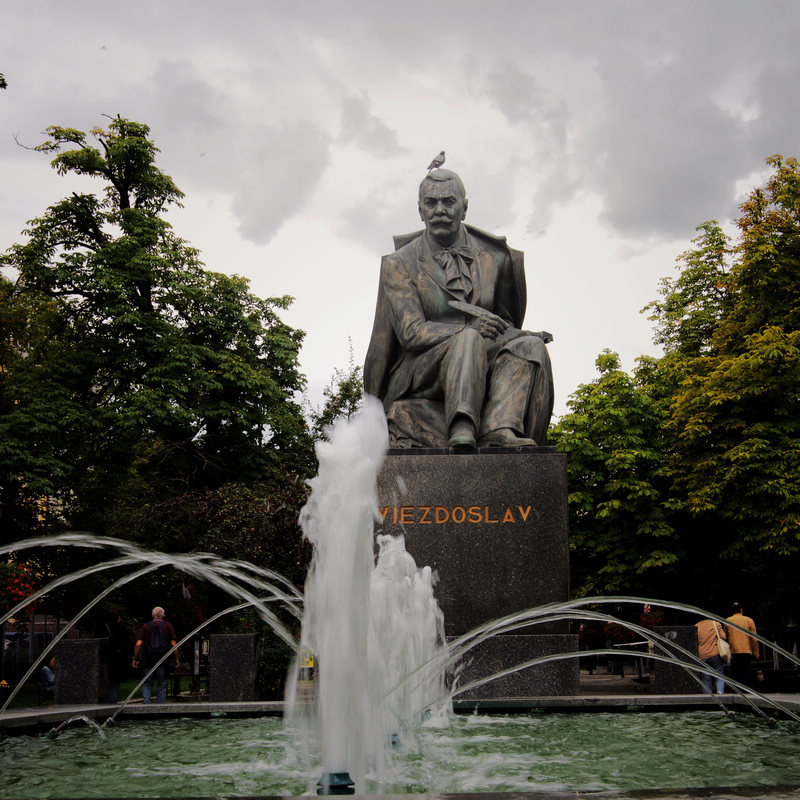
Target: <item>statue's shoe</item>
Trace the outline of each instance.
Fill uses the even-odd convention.
[[[453,449],[459,451],[468,451],[476,449],[476,440],[474,436],[469,434],[451,436],[448,442],[448,446]]]
[[[502,428],[490,432],[482,436],[479,441],[478,446],[483,448],[496,447],[536,447],[537,443],[531,439],[519,436],[511,428]]]
[[[452,425],[448,442],[448,446],[454,450],[463,451],[467,451],[475,449],[476,445],[475,428],[471,421],[467,420],[459,420]]]

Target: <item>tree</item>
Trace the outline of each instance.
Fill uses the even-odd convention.
[[[666,353],[690,357],[710,354],[713,347],[713,334],[719,321],[730,308],[731,300],[730,285],[730,271],[727,261],[730,251],[730,243],[718,223],[714,219],[697,227],[701,234],[694,239],[695,249],[684,252],[678,259],[679,275],[677,279],[663,278],[658,291],[663,299],[649,304],[643,311],[653,311],[649,318],[656,323],[654,342],[663,346]]]
[[[764,188],[756,188],[743,205],[739,226],[741,237],[728,281],[730,297],[714,329],[708,356],[690,366],[672,400],[670,426],[677,442],[671,470],[683,503],[695,515],[713,514],[727,524],[730,533],[724,554],[752,561],[800,554],[800,304],[800,167],[797,160],[774,156],[767,161],[775,169]]]
[[[361,366],[354,363],[354,355],[351,341],[349,349],[349,356],[348,367],[344,369],[335,368],[330,382],[323,392],[325,400],[322,409],[313,409],[309,411],[312,433],[315,440],[326,437],[325,430],[337,420],[342,417],[349,419],[358,409],[362,401],[364,392]]]
[[[308,497],[308,486],[298,476],[285,476],[279,480],[249,484],[229,483],[212,490],[188,492],[156,504],[128,506],[117,518],[118,530],[111,530],[114,534],[131,537],[154,549],[163,550],[211,552],[222,558],[243,559],[253,564],[278,570],[283,576],[297,585],[302,585],[310,558],[310,547],[301,534],[298,523],[298,513]]]
[[[28,225],[25,242],[11,246],[0,263],[19,272],[15,283],[1,286],[14,307],[36,309],[30,330],[4,315],[2,382],[0,388],[0,479],[4,501],[19,505],[21,498],[49,497],[69,524],[87,526],[101,533],[111,526],[115,506],[134,497],[148,503],[233,482],[310,472],[314,463],[310,435],[294,395],[305,386],[297,360],[303,333],[284,324],[278,314],[291,303],[291,297],[256,298],[243,278],[205,271],[196,250],[174,234],[162,214],[184,196],[169,177],[155,167],[156,150],[146,125],[117,117],[103,130],[82,131],[55,126],[47,129],[48,139],[35,150],[56,154],[51,164],[59,173],[89,176],[103,182],[103,194],[73,192]]]
[[[665,493],[666,484],[660,473],[663,452],[660,448],[663,412],[641,384],[620,369],[618,355],[607,350],[596,359],[600,377],[591,383],[580,386],[569,400],[570,413],[550,430],[554,445],[568,456],[570,531],[573,582],[579,595],[607,592],[633,591],[653,584],[653,576],[677,561],[676,534],[669,521],[669,500]]]
[[[785,615],[796,607],[794,585],[775,581],[776,575],[793,574],[800,562],[800,212],[800,163],[774,155],[767,162],[774,168],[764,187],[755,188],[741,208],[739,240],[733,246],[714,220],[702,224],[691,248],[678,258],[679,276],[661,281],[660,298],[646,308],[655,324],[654,340],[665,348],[662,358],[641,358],[632,378],[619,371],[614,354],[600,355],[601,378],[572,395],[571,413],[562,418],[554,432],[560,450],[569,454],[571,536],[579,589],[636,591],[649,576],[661,576],[662,595],[714,606],[733,594]]]

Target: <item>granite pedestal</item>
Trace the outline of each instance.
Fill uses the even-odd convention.
[[[516,635],[510,634],[495,637],[482,643],[470,650],[460,665],[456,678],[458,687],[465,687],[471,682],[500,672],[508,668],[536,659],[564,652],[575,652],[578,648],[578,636],[553,634],[533,635]],[[489,698],[508,698],[551,697],[577,694],[579,686],[579,661],[576,657],[534,665],[495,679],[490,682],[457,694],[457,700],[479,700]]]
[[[55,673],[54,704],[59,705],[91,705],[106,702],[108,694],[107,659],[108,639],[64,639],[56,645],[54,653],[56,658]]]
[[[702,692],[701,684],[684,668],[678,664],[652,660],[651,665],[651,691],[655,694],[690,694]],[[655,626],[653,630],[695,656],[698,654],[698,645],[697,630],[694,625],[684,626]],[[674,648],[667,645],[670,654],[680,661],[696,666],[681,652]],[[694,672],[698,679],[702,676],[699,672]],[[664,653],[656,647],[655,653]]]
[[[210,636],[209,661],[209,689],[211,702],[247,702],[256,700],[256,692],[255,685],[259,653],[258,638],[255,634],[220,634]]]
[[[439,575],[435,595],[444,615],[447,637],[458,636],[492,620],[544,604],[568,600],[569,577],[566,456],[556,453],[554,447],[516,450],[477,450],[468,454],[455,454],[448,450],[390,450],[378,479],[379,532],[405,536],[406,548],[420,567],[428,565]],[[548,653],[578,651],[577,637],[568,634],[567,622],[552,622],[513,630],[513,635],[493,638],[467,656],[462,677],[478,677]],[[530,668],[505,679],[486,684],[475,697],[524,696],[579,693],[577,658]]]

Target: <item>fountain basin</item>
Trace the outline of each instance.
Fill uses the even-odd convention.
[[[442,724],[428,723],[405,736],[386,770],[383,787],[367,779],[367,792],[429,794],[512,792],[557,795],[586,791],[598,798],[609,792],[681,790],[687,787],[760,787],[758,796],[794,796],[780,786],[800,785],[800,763],[795,756],[800,746],[800,725],[787,720],[776,730],[756,716],[742,712],[730,720],[720,711],[688,711],[681,713],[551,713],[540,706],[540,711],[513,715],[461,714]],[[279,717],[232,716],[256,713],[255,704],[229,704],[227,712],[204,705],[202,721],[190,716],[196,704],[136,707],[102,738],[86,725],[70,725],[56,741],[43,741],[42,734],[10,736],[0,744],[0,773],[3,777],[2,797],[186,797],[296,795],[314,793],[320,765],[307,759]],[[731,752],[746,752],[747,759],[737,759],[735,772],[730,772]],[[658,708],[620,704],[616,708]],[[634,698],[601,698],[605,702]]]

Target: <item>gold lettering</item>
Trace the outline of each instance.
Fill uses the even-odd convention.
[[[502,522],[507,523],[509,522],[514,523],[515,519],[511,511],[510,507],[507,507]]]
[[[419,524],[432,524],[432,520],[429,520],[428,518],[431,507],[420,507],[423,513],[421,519],[419,520]]]
[[[531,507],[529,504],[524,510],[522,506],[518,506],[518,509],[522,517],[522,521],[526,523]]]
[[[396,525],[398,521],[397,516],[397,507],[392,507],[393,515],[393,524],[395,524]]]
[[[400,512],[400,520],[401,524],[414,524],[414,507],[401,507]]]
[[[458,506],[452,509],[452,519],[454,523],[463,523],[466,517],[466,510],[462,507]],[[456,516],[459,511],[460,513],[460,519],[457,519]]]
[[[473,506],[468,509],[470,523],[478,523],[482,522],[482,512],[481,507],[477,506]]]
[[[379,506],[378,510],[381,522],[382,523],[386,522],[385,521],[389,508],[388,506],[381,508]]]
[[[450,515],[448,509],[444,507],[437,506],[435,509],[435,520],[437,524],[442,524],[448,521]]]
[[[498,523],[500,519],[490,519],[489,516],[489,507],[485,505],[484,510],[484,519],[486,523]]]

